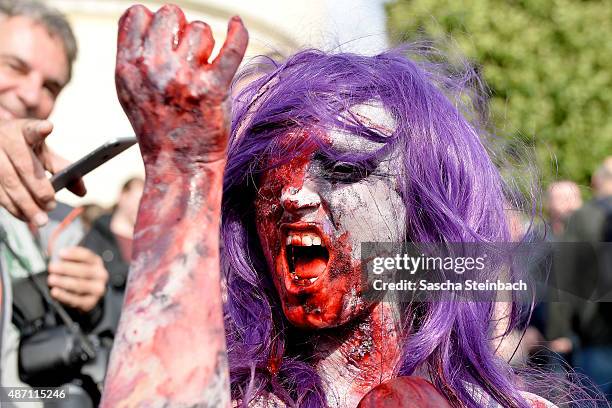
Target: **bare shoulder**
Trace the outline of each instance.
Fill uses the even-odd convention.
[[[532,393],[526,392],[521,392],[522,396],[528,401],[533,408],[558,408],[556,405],[549,401],[539,396]]]

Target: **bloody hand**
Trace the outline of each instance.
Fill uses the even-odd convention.
[[[149,10],[142,6],[131,7],[119,21],[118,49],[116,71],[116,82],[119,99],[137,135],[147,172],[154,167],[169,170],[176,168],[182,172],[190,172],[198,169],[200,165],[224,159],[230,122],[228,100],[229,85],[243,57],[248,41],[248,34],[239,17],[233,17],[229,22],[227,38],[218,56],[212,62],[208,62],[214,43],[210,27],[201,21],[186,23],[184,15],[178,7],[166,5],[153,15]]]
[[[237,16],[230,21],[227,38],[217,58],[211,64],[207,62],[214,45],[209,26],[201,22],[186,23],[183,13],[176,6],[164,6],[154,15],[141,5],[129,9],[120,20],[119,30],[116,81],[120,101],[138,137],[147,175],[134,234],[133,261],[130,270],[122,314],[106,378],[102,407],[164,406],[196,406],[231,407],[228,367],[223,319],[219,251],[222,183],[230,121],[228,95],[229,86],[246,48],[248,34]]]

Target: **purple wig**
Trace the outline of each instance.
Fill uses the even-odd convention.
[[[266,59],[255,64],[244,75],[251,81],[234,97],[232,131],[224,183],[222,232],[222,265],[228,292],[225,317],[233,398],[247,403],[255,397],[271,392],[290,406],[321,408],[327,406],[321,379],[305,358],[291,349],[292,328],[285,318],[256,234],[254,208],[258,178],[271,155],[288,159],[300,152],[284,146],[278,141],[290,131],[307,127],[325,129],[338,128],[384,143],[384,147],[373,155],[381,155],[393,148],[403,152],[399,192],[405,204],[407,239],[414,242],[508,242],[510,238],[505,210],[504,185],[483,141],[489,136],[477,122],[480,115],[473,102],[474,74],[454,76],[441,72],[441,64],[410,61],[400,52],[388,52],[372,57],[307,50],[298,53],[281,63]],[[473,390],[477,388],[504,407],[529,407],[520,393],[517,378],[507,363],[496,356],[492,344],[493,302],[454,302],[446,301],[404,306],[403,312],[412,323],[406,325],[400,375],[428,372],[436,386],[454,406],[480,407]],[[396,121],[397,127],[392,136],[385,138],[349,113],[349,107],[371,101],[380,102]],[[514,303],[509,317],[510,327],[514,325],[518,306]],[[343,161],[364,159],[344,153]]]

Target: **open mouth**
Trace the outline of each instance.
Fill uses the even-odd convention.
[[[285,254],[291,284],[298,286],[306,287],[314,284],[323,274],[327,268],[329,257],[329,252],[322,237],[316,232],[312,231],[287,231]]]

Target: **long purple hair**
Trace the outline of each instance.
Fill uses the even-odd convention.
[[[407,239],[414,242],[508,242],[510,238],[505,206],[504,184],[486,146],[489,136],[478,120],[481,116],[475,101],[475,74],[451,75],[441,64],[407,59],[404,51],[391,51],[372,57],[349,54],[330,54],[315,50],[305,50],[279,63],[265,57],[251,65],[237,84],[246,83],[233,99],[233,122],[224,185],[222,231],[222,264],[227,290],[225,316],[232,392],[233,398],[246,404],[254,398],[271,393],[291,406],[321,408],[327,406],[321,378],[302,356],[290,352],[292,328],[285,318],[256,234],[254,208],[258,179],[271,155],[288,159],[300,152],[285,148],[279,141],[289,130],[311,127],[323,129],[340,128],[386,144],[376,155],[393,148],[403,152],[402,168],[396,170],[403,175],[399,189],[405,205]],[[497,357],[491,341],[495,319],[493,302],[449,302],[423,303],[418,309],[406,304],[403,313],[419,316],[414,324],[407,325],[399,375],[427,372],[436,386],[454,406],[480,407],[483,403],[475,395],[475,388],[505,407],[529,407],[519,392],[517,377],[506,362]],[[371,101],[380,102],[396,121],[397,127],[392,136],[385,138],[349,113],[350,106]],[[518,304],[514,303],[509,314],[509,331],[516,322]],[[342,160],[358,159],[344,154]]]

